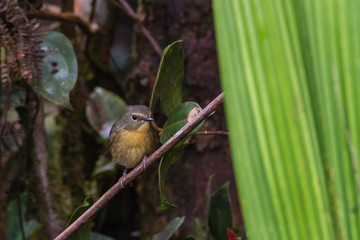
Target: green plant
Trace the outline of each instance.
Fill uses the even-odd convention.
[[[213,0],[217,41],[223,87],[226,93],[225,104],[238,189],[248,235],[249,239],[358,239],[360,235],[359,225],[360,217],[358,209],[359,163],[358,153],[360,148],[360,83],[358,75],[360,30],[359,26],[360,18],[357,11],[360,2],[348,1],[254,1],[240,0],[229,1]]]

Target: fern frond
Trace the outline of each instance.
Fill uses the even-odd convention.
[[[2,82],[8,81],[9,72],[10,70],[22,78],[30,82],[34,75],[38,81],[41,81],[43,64],[43,54],[40,48],[41,40],[40,40],[43,33],[36,19],[28,20],[24,11],[19,5],[17,0],[4,0],[0,2],[0,45],[4,50],[5,54],[5,58],[2,62],[1,71]]]

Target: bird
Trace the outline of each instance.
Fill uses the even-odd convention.
[[[151,155],[156,150],[159,145],[159,136],[161,132],[161,128],[158,127],[152,117],[151,111],[147,106],[141,105],[132,105],[126,107],[124,113],[121,118],[114,123],[110,131],[109,138],[109,147],[112,159],[115,163],[125,168],[123,175],[120,179],[123,187],[123,177],[126,175],[127,169],[131,169],[138,165],[142,160],[144,169],[146,168],[146,162],[147,156]]]

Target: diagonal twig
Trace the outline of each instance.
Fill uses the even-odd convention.
[[[112,2],[116,5],[124,10],[128,16],[130,16],[139,26],[145,37],[146,37],[153,48],[154,50],[161,59],[162,55],[162,49],[146,27],[142,24],[134,10],[131,7],[127,2],[126,0],[113,0]]]
[[[219,135],[228,136],[228,132],[226,131],[219,130],[215,131],[208,131],[207,130],[200,132],[200,131],[195,134],[195,135],[199,136],[200,135]]]
[[[37,18],[47,20],[53,20],[62,22],[73,23],[77,24],[86,34],[90,35],[96,33],[98,30],[99,32],[99,28],[96,24],[92,24],[82,17],[75,14],[71,12],[65,12],[59,13],[47,11],[44,11],[34,10],[27,14],[28,19],[29,18]]]
[[[57,236],[55,240],[63,240],[67,238],[77,230],[92,217],[117,193],[123,188],[122,185],[123,184],[124,187],[134,180],[138,175],[144,171],[142,162],[140,164],[129,173],[123,177],[122,184],[119,180],[116,184],[115,184],[101,197],[82,215],[66,229],[59,235]],[[146,165],[148,166],[155,162],[183,138],[188,134],[199,124],[215,110],[223,101],[224,97],[224,93],[221,93],[189,122],[175,134],[155,152],[146,159]]]
[[[55,210],[54,203],[52,200],[52,194],[50,190],[50,186],[48,174],[48,162],[49,158],[46,144],[47,142],[47,138],[45,130],[45,121],[44,106],[42,101],[34,100],[29,103],[33,110],[32,113],[34,118],[32,134],[32,143],[34,163],[36,164],[35,175],[36,176],[35,180],[37,184],[36,186],[39,193],[40,193],[38,197],[40,202],[45,204],[42,207],[41,213],[45,213],[47,220],[44,226],[46,230],[47,234],[49,238],[54,238],[61,230],[62,225],[60,216],[58,214]],[[34,97],[39,98],[34,93]]]

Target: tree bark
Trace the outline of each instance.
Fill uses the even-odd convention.
[[[31,110],[37,113],[34,117],[34,122],[32,135],[33,151],[33,160],[35,168],[37,195],[38,193],[37,200],[40,204],[37,206],[43,206],[38,209],[42,217],[44,212],[45,216],[42,222],[45,226],[46,232],[49,239],[55,238],[61,231],[64,224],[55,209],[54,206],[55,199],[53,198],[52,193],[53,192],[50,188],[50,182],[48,176],[48,160],[49,160],[47,148],[47,138],[45,130],[45,124],[44,120],[45,118],[44,109],[42,101],[33,101]],[[38,98],[35,94],[34,97]]]

